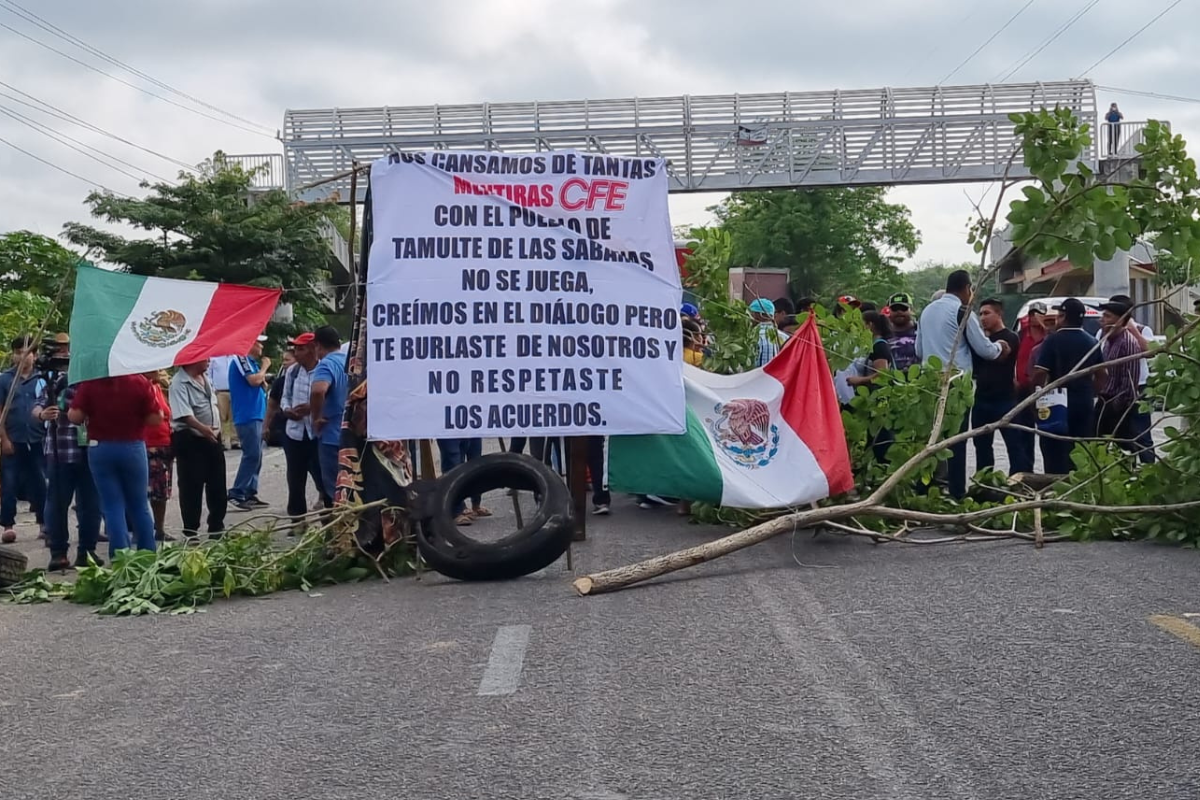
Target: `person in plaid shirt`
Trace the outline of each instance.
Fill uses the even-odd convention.
[[[98,494],[89,466],[86,427],[70,423],[65,413],[74,397],[76,388],[66,386],[66,375],[59,375],[52,386],[48,384],[40,394],[33,410],[34,417],[45,425],[46,435],[43,441],[43,450],[50,475],[48,511],[48,529],[51,554],[48,571],[65,571],[73,566],[68,557],[69,536],[68,525],[68,512],[74,499],[78,526],[78,540],[74,567],[87,566],[89,557],[98,564],[103,563],[95,552],[99,538],[101,517]]]
[[[1120,446],[1136,453],[1135,441],[1137,436],[1133,423],[1140,397],[1139,374],[1142,361],[1135,360],[1109,366],[1106,370],[1106,377],[1099,389],[1096,410],[1097,436],[1114,436]],[[1130,316],[1133,307],[1125,302],[1111,301],[1100,306],[1104,334],[1101,350],[1104,362],[1113,362],[1145,352],[1145,344],[1132,332]]]
[[[755,367],[763,367],[778,354],[780,350],[789,338],[788,334],[777,329],[774,319],[775,306],[772,301],[760,298],[753,301],[749,307],[753,321],[757,324],[758,341],[757,354],[755,362]]]

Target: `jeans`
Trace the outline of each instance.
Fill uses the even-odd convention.
[[[482,438],[465,438],[463,439],[437,439],[441,460],[441,470],[443,475],[465,462],[481,456],[482,452]],[[460,500],[456,503],[454,510],[455,515],[463,513],[466,509],[465,503]],[[470,498],[474,507],[481,504],[481,497],[477,495]]]
[[[587,467],[590,474],[590,480],[592,492],[592,501],[594,506],[610,505],[611,499],[610,493],[606,487],[604,455],[605,438],[601,436],[588,436],[587,441]]]
[[[1035,470],[1035,457],[1037,445],[1037,438],[1032,429],[1036,429],[1036,410],[1032,403],[1021,411],[1014,420],[1014,424],[1028,427],[1029,431],[1013,430],[1014,441],[1020,442],[1019,453],[1012,452],[1011,446],[1005,444],[1010,447],[1009,457],[1011,475],[1024,472],[1031,473]],[[1018,398],[1018,402],[1024,399],[1025,395]]]
[[[242,501],[257,497],[259,478],[262,462],[262,434],[263,422],[259,420],[234,426],[241,446],[241,458],[233,486],[228,492],[229,500]]]
[[[1102,437],[1110,436],[1124,449],[1132,453],[1136,453],[1140,462],[1145,464],[1154,463],[1155,457],[1151,432],[1152,423],[1149,412],[1140,412],[1140,397],[1131,399],[1126,397],[1114,399],[1098,398],[1096,406],[1096,435]]]
[[[321,487],[324,491],[324,496],[329,499],[331,505],[336,499],[336,490],[339,467],[339,453],[341,448],[340,444],[328,444],[321,442],[318,446],[318,453],[321,477]]]
[[[129,524],[131,523],[137,549],[155,550],[154,526],[147,495],[149,476],[148,460],[144,442],[100,442],[90,448],[89,461],[108,535],[110,556],[117,551],[131,547]]]
[[[987,399],[977,397],[971,415],[971,426],[975,428],[998,421],[1016,405],[1012,399]],[[1026,462],[1032,460],[1032,453],[1027,460],[1025,453],[1025,441],[1019,436],[1020,432],[1008,427],[1002,427],[1000,431],[1008,455],[1009,465],[1009,474],[1028,471],[1025,467]],[[981,435],[974,439],[976,455],[976,470],[995,467],[994,432]]]
[[[966,459],[967,441],[964,440],[950,447],[951,457],[948,462],[947,473],[949,495],[955,499],[962,499],[966,494]],[[958,433],[966,432],[969,414],[964,414]]]
[[[43,524],[45,519],[46,495],[45,460],[41,441],[33,444],[13,443],[14,454],[0,458],[0,527],[9,528],[14,525],[17,511],[18,493],[20,486],[24,486],[28,493],[28,499],[32,506],[38,523]]]
[[[223,445],[188,431],[177,431],[172,434],[172,444],[176,457],[179,504],[185,533],[192,537],[199,533],[203,501],[207,500],[208,518],[208,533],[213,534],[223,532],[228,503],[225,456]]]
[[[1131,430],[1131,435],[1134,440],[1139,461],[1144,464],[1151,464],[1156,462],[1156,456],[1152,434],[1152,422],[1150,410],[1142,411],[1136,407],[1131,414],[1130,424]]]
[[[69,544],[68,514],[73,498],[76,506],[76,517],[78,525],[78,540],[77,555],[81,561],[87,554],[94,554],[97,545],[101,519],[99,498],[86,455],[79,463],[50,464],[51,475],[47,517],[51,553],[54,557],[67,555]]]
[[[1094,420],[1093,398],[1088,395],[1073,397],[1068,394],[1067,419],[1068,427],[1066,435],[1073,438],[1087,438],[1095,435]],[[1044,462],[1044,467],[1047,474],[1065,475],[1070,473],[1072,468],[1071,456],[1075,443],[1071,441],[1042,437],[1041,446]]]
[[[326,507],[331,506],[331,499],[325,490],[317,441],[313,439],[295,440],[285,436],[283,446],[286,462],[286,478],[288,490],[287,509],[288,515],[294,518],[302,516],[307,512],[307,483],[310,475]]]

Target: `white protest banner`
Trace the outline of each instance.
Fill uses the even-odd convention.
[[[367,290],[368,436],[376,440],[489,436],[683,433],[686,419],[682,376],[681,289],[667,207],[667,177],[662,159],[610,157],[565,150],[521,155],[491,152],[433,151],[404,154],[374,163],[371,170],[372,232]]]

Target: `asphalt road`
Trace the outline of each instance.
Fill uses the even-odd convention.
[[[1200,705],[1195,696],[1200,634],[1186,615],[1200,611],[1197,552],[1148,546],[984,544],[904,548],[801,533],[619,594],[575,598],[562,563],[523,580],[491,585],[461,585],[436,576],[221,602],[194,616],[109,620],[68,604],[0,608],[0,795],[7,800],[53,797],[124,798],[474,798],[632,800],[719,798],[1005,798],[1200,798]],[[574,547],[576,572],[613,566],[720,535],[720,530],[688,525],[667,509],[644,511],[619,498],[611,518],[590,520],[589,540]],[[486,500],[500,515],[480,527],[506,525],[505,498]]]

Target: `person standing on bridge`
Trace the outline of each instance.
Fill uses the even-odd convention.
[[[1108,130],[1108,154],[1113,155],[1117,154],[1119,148],[1121,123],[1124,118],[1123,113],[1118,109],[1118,104],[1114,102],[1105,116],[1106,126]]]

